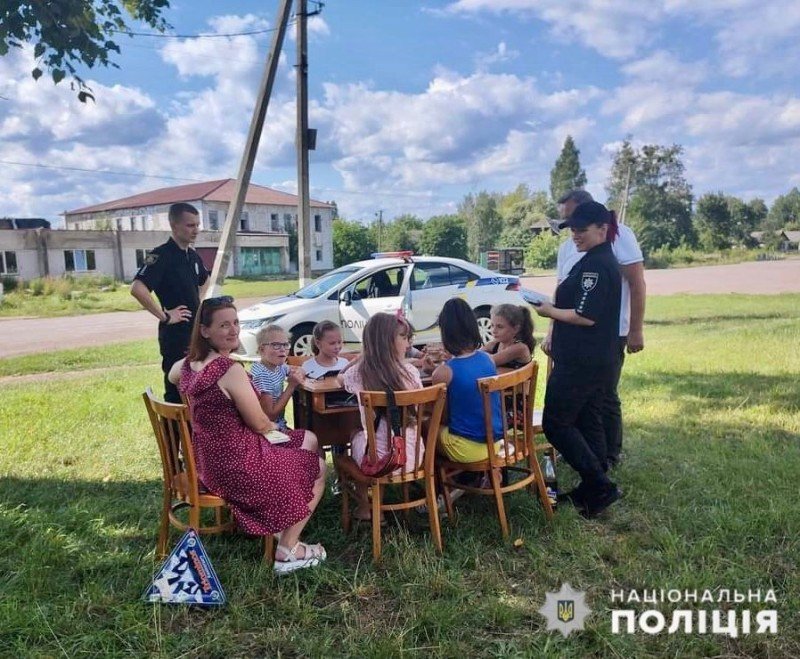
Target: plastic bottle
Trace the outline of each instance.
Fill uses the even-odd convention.
[[[554,509],[557,505],[558,487],[555,470],[552,458],[548,454],[544,458],[543,470],[546,492],[551,505]]]

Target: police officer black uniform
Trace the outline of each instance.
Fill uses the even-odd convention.
[[[181,399],[176,386],[168,381],[167,376],[172,365],[185,356],[189,343],[194,318],[200,306],[199,289],[209,277],[209,273],[196,251],[190,247],[182,249],[171,236],[167,242],[153,249],[145,258],[145,262],[136,274],[134,279],[141,281],[149,291],[155,292],[166,318],[158,325],[158,337],[165,383],[165,401],[179,403]],[[184,305],[190,313],[189,320],[170,324],[166,310],[175,308]]]
[[[587,252],[556,289],[554,304],[543,304],[536,312],[554,319],[551,349],[554,367],[547,385],[543,417],[543,429],[548,440],[581,477],[581,484],[566,497],[589,516],[594,516],[620,497],[619,491],[606,475],[607,467],[606,445],[601,412],[604,395],[613,380],[615,372],[621,290],[621,275],[604,227],[611,221],[611,213],[601,204],[591,201],[579,205],[561,226],[574,229],[573,235],[579,250]]]

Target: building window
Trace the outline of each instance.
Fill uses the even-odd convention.
[[[314,218],[314,228],[315,232],[322,232],[322,220],[321,215],[315,215]]]
[[[96,270],[95,254],[95,250],[64,250],[65,268],[67,272],[79,272],[92,271]]]
[[[320,250],[316,250],[316,260],[317,262],[321,262],[322,260],[322,251]]]
[[[130,220],[130,229],[131,231],[135,231],[136,230],[135,221],[135,217],[131,217]]]
[[[136,259],[136,268],[139,269],[144,265],[146,256],[148,251],[144,249],[135,249]]]
[[[292,224],[292,214],[288,213],[284,213],[284,226],[288,229]]]
[[[246,211],[242,211],[240,218],[240,231],[245,232],[250,232],[249,223],[249,213]]]
[[[281,232],[281,228],[280,223],[279,214],[275,213],[270,214],[271,232]]]
[[[213,231],[217,231],[219,229],[219,225],[218,210],[209,210],[208,215],[209,225],[209,229]]]
[[[0,274],[17,274],[18,270],[16,254],[14,251],[5,251],[0,253]]]

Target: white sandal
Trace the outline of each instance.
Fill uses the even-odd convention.
[[[287,555],[285,559],[281,560],[276,558],[273,565],[274,572],[281,574],[287,574],[300,569],[317,566],[327,558],[327,554],[324,548],[321,544],[310,545],[298,541],[291,549],[279,544],[276,548],[276,553],[281,550]],[[298,559],[296,552],[301,545],[305,551],[304,557]]]

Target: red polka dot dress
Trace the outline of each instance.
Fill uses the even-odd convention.
[[[265,535],[280,532],[308,516],[313,485],[319,473],[318,455],[301,447],[305,430],[288,431],[292,441],[273,446],[262,435],[251,430],[242,419],[233,401],[224,394],[217,383],[230,367],[242,368],[239,364],[223,355],[206,364],[202,370],[194,373],[187,360],[182,369],[179,391],[192,399],[193,438],[198,475],[206,488],[227,501],[240,528],[250,535]]]

